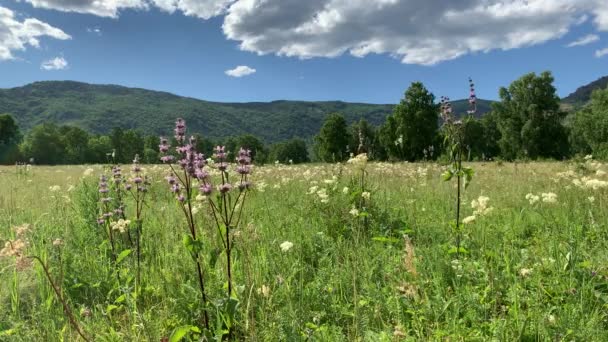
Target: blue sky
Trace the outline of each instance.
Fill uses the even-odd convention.
[[[41,80],[74,80],[93,83],[114,84],[160,90],[212,101],[267,101],[283,99],[304,100],[339,100],[357,102],[396,103],[411,82],[421,80],[436,96],[445,95],[455,99],[468,97],[468,76],[475,80],[479,98],[496,99],[499,88],[528,72],[553,71],[559,95],[565,96],[580,86],[608,74],[608,6],[599,0],[580,0],[580,6],[564,0],[490,0],[428,1],[417,4],[403,0],[312,0],[305,2],[291,0],[107,0],[103,6],[92,0],[0,0],[0,88],[14,87]],[[226,72],[237,67],[249,72],[230,76]]]

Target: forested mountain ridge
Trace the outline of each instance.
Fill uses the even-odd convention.
[[[36,125],[50,122],[62,125],[66,124],[75,125],[93,133],[107,133],[114,127],[137,129],[146,134],[170,134],[166,130],[178,116],[186,119],[191,130],[212,138],[241,135],[247,133],[257,136],[269,143],[296,137],[308,139],[317,133],[326,115],[335,112],[343,114],[349,123],[363,118],[377,126],[383,123],[385,119],[393,110],[394,104],[371,104],[336,101],[311,102],[303,101],[285,101],[234,103],[212,102],[175,95],[170,93],[115,85],[100,85],[69,81],[45,81],[32,83],[21,87],[0,89],[0,113],[13,114],[23,131],[27,131]],[[456,113],[465,113],[468,105],[466,99],[452,102]],[[478,115],[482,115],[490,110],[490,101],[478,100]]]

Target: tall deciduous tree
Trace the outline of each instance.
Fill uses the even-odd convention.
[[[0,163],[14,163],[18,157],[18,145],[21,141],[22,137],[19,128],[17,124],[11,115],[5,114],[0,116]]]
[[[507,159],[514,159],[520,157],[536,158],[541,157],[562,158],[568,154],[567,133],[561,122],[565,114],[560,110],[558,97],[553,83],[554,79],[550,72],[544,72],[537,76],[534,72],[527,74],[515,81],[507,88],[501,88],[499,93],[501,101],[493,105],[498,119],[498,125],[501,135],[499,143],[502,156]]]
[[[592,153],[595,157],[608,158],[608,89],[597,90],[592,93],[591,102],[585,107],[574,114],[571,124],[571,131],[570,138],[573,150],[579,153]]]
[[[315,148],[317,156],[320,160],[327,162],[338,162],[346,160],[349,156],[349,152],[347,151],[350,138],[347,124],[344,117],[340,114],[334,113],[327,116],[319,133],[315,138]]]
[[[435,98],[433,94],[427,90],[421,82],[415,82],[406,91],[404,97],[401,101],[395,108],[393,114],[387,118],[387,120],[381,129],[381,141],[391,159],[407,160],[412,161],[423,158],[424,150],[436,143],[438,124],[439,107],[435,102]]]

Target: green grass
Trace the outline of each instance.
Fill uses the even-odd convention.
[[[449,225],[455,214],[454,182],[441,182],[442,167],[435,164],[367,164],[367,187],[372,195],[363,218],[351,215],[352,201],[360,201],[354,181],[359,173],[350,165],[268,166],[254,169],[253,180],[258,185],[247,201],[241,226],[235,234],[234,270],[239,302],[235,339],[255,341],[404,341],[425,340],[480,341],[608,340],[608,271],[607,188],[591,189],[575,186],[572,181],[584,177],[607,180],[605,175],[594,173],[601,163],[471,164],[477,174],[464,195],[463,218],[472,214],[471,201],[483,194],[495,210],[467,225],[462,243],[469,253],[458,260],[448,252],[455,241]],[[26,174],[17,174],[15,167],[0,167],[0,247],[16,236],[13,227],[29,222],[27,254],[41,256],[50,266],[83,330],[97,341],[159,341],[184,325],[202,327],[200,297],[194,264],[182,242],[187,224],[163,178],[167,171],[162,166],[146,167],[154,180],[144,214],[142,274],[143,289],[138,299],[133,297],[134,253],[120,262],[120,283],[116,278],[104,232],[97,225],[97,178],[102,169],[95,165],[93,176],[84,177],[85,166],[65,167],[35,167]],[[0,262],[0,341],[74,341],[78,340],[39,265],[15,268],[15,258],[5,257]],[[213,268],[205,254],[207,289],[212,301],[225,297],[224,259],[220,257]],[[207,209],[196,214],[207,251],[220,247]],[[538,202],[531,205],[525,196],[551,192],[557,194],[557,203]],[[329,203],[322,203],[316,193],[309,194],[312,187],[327,188]],[[280,245],[286,241],[294,243],[292,249],[282,252]],[[53,246],[54,239],[63,239],[63,246]],[[62,189],[52,192],[49,187],[59,185]],[[130,248],[125,239],[119,249]]]

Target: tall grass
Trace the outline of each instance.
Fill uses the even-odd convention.
[[[454,241],[448,226],[454,215],[453,198],[455,184],[441,181],[442,166],[431,164],[367,164],[364,189],[370,193],[369,202],[353,207],[360,171],[351,165],[264,166],[253,169],[254,188],[249,194],[239,227],[231,232],[236,247],[231,258],[233,290],[240,300],[233,338],[237,340],[286,341],[517,340],[604,340],[608,334],[608,240],[607,179],[604,165],[588,161],[583,163],[474,164],[476,179],[462,194],[462,216],[472,214],[471,201],[482,195],[489,197],[495,210],[464,226],[462,244],[469,253],[458,258],[448,252]],[[16,238],[15,226],[29,222],[27,254],[41,256],[54,280],[61,279],[60,289],[84,334],[97,341],[160,341],[164,338],[183,336],[184,340],[200,338],[202,310],[197,278],[192,271],[192,258],[182,243],[184,224],[173,195],[166,190],[166,167],[142,166],[152,180],[143,217],[144,234],[141,255],[141,288],[136,306],[132,296],[137,262],[134,253],[118,263],[122,281],[118,284],[105,231],[97,225],[96,186],[102,168],[79,166],[59,167],[35,167],[28,173],[16,173],[14,167],[0,167],[0,247]],[[0,341],[79,341],[78,335],[41,267],[36,264],[15,268],[15,257],[0,257],[0,315]],[[226,258],[221,256],[222,246],[213,225],[201,230],[206,252],[206,287],[210,302],[226,297]],[[212,222],[212,212],[203,208],[196,214],[204,224]],[[542,201],[543,192],[557,194],[556,203]],[[526,194],[538,195],[541,199],[531,204]],[[365,213],[363,217],[353,215],[353,208]],[[365,218],[365,230],[355,236]],[[52,246],[56,239],[62,239],[61,246]],[[125,199],[127,211],[133,203]]]

